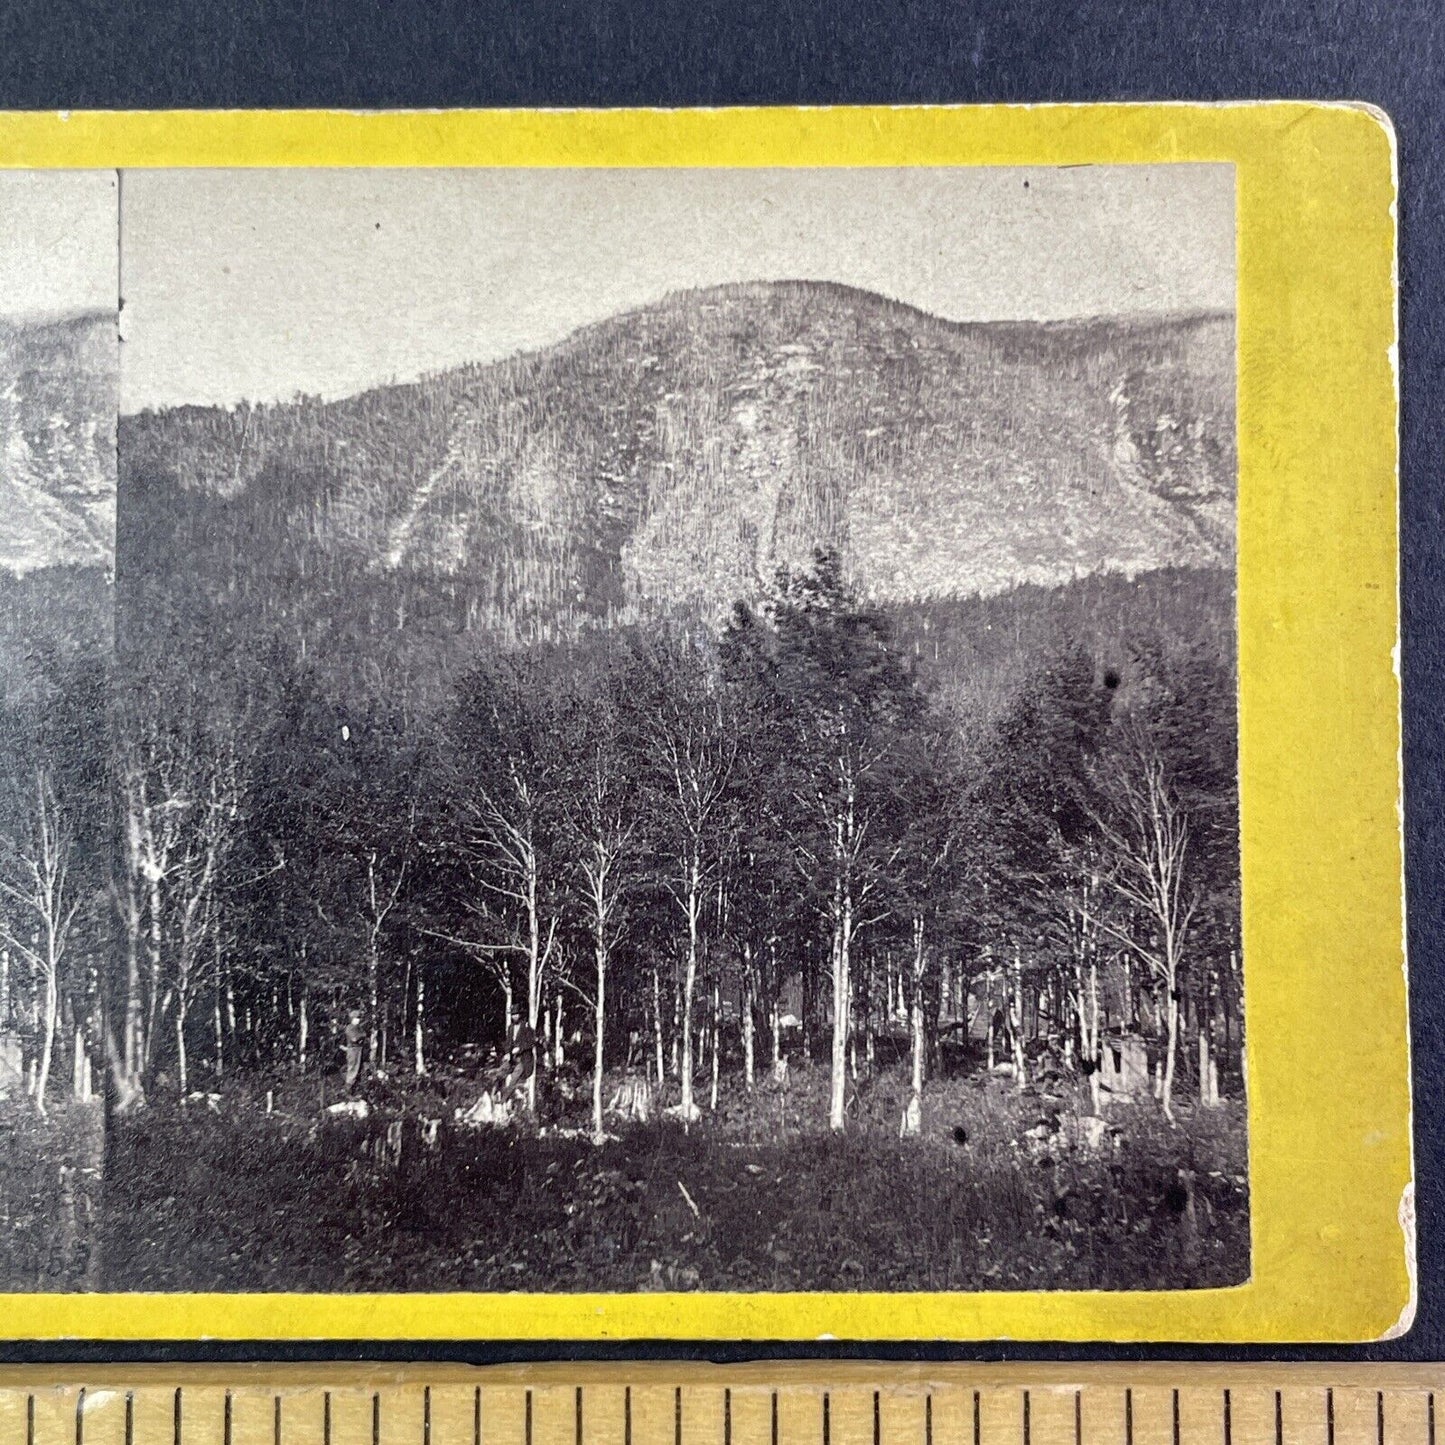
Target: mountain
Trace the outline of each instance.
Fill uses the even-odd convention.
[[[52,565],[113,567],[116,481],[116,429],[119,353],[114,315],[88,314],[54,321],[28,322],[0,319],[0,572],[20,576]]]
[[[382,628],[408,629],[419,612],[447,614],[446,626],[532,636],[583,619],[625,619],[683,607],[713,616],[822,544],[837,546],[854,581],[876,601],[905,602],[996,593],[1021,584],[1054,585],[1096,573],[1234,566],[1234,321],[1215,315],[1041,323],[952,323],[872,294],[827,283],[781,281],[686,292],[595,325],[537,353],[445,372],[344,400],[148,412],[122,419],[122,570],[142,589],[181,558],[209,597],[234,612],[258,609],[325,642],[348,595]]]

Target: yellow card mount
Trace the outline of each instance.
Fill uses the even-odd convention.
[[[0,115],[0,483],[25,500],[0,539],[0,800],[0,1336],[37,1340],[1364,1342],[1407,1331],[1416,1300],[1401,828],[1394,133],[1368,106],[1292,102],[654,111],[72,113]],[[1326,1430],[1328,1395],[1172,1379],[907,1383],[775,1377],[421,1377],[357,1385],[299,1376],[86,1381],[86,1402],[37,1386],[35,1432],[124,1435],[128,1391],[133,1433],[215,1436],[284,1430],[360,1434],[487,1437],[564,1432],[613,1439],[675,1429],[742,1436],[807,1435],[890,1438],[1060,1432],[1175,1435],[1246,1430]],[[1416,1417],[1368,1383],[1359,1437]]]

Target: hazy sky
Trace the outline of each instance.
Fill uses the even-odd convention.
[[[334,396],[466,361],[490,360],[555,341],[579,326],[687,288],[745,279],[829,279],[873,290],[953,319],[1049,318],[1137,311],[1234,308],[1233,169],[1228,166],[1176,165],[1062,169],[642,170],[248,170],[126,172],[122,189],[122,409],[312,393]]]
[[[114,171],[42,171],[0,170],[0,316],[11,318],[98,310],[115,311],[117,296],[117,185]]]

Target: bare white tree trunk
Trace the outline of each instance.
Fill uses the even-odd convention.
[[[373,1074],[386,1067],[386,1029],[380,997],[381,942],[387,922],[399,899],[410,868],[410,855],[406,853],[384,865],[390,870],[389,883],[382,881],[383,861],[378,850],[373,848],[366,853],[367,887],[365,918],[367,940],[368,1026],[368,1069]],[[405,820],[406,838],[410,839],[415,824],[414,807]]]
[[[532,1066],[525,1083],[525,1107],[531,1114],[536,1112],[539,1072],[551,1056],[550,1030],[542,1018],[546,986],[558,924],[556,916],[543,920],[547,907],[543,851],[536,832],[549,785],[547,778],[534,777],[531,762],[511,758],[505,770],[506,783],[497,793],[481,792],[467,804],[471,823],[464,846],[478,863],[478,874],[488,895],[501,898],[518,926],[504,944],[491,945],[452,939],[487,961],[503,988],[508,1040],[513,1040],[512,1017],[515,1012],[509,960],[525,958],[523,1014],[530,1040]],[[476,907],[476,913],[496,919],[490,904]]]
[[[750,1093],[755,1085],[755,1007],[753,973],[753,963],[750,945],[744,944],[744,979],[741,1003],[741,1019],[744,1060],[745,1087]]]
[[[1085,868],[1071,906],[1072,1002],[1077,1024],[1078,1040],[1088,1078],[1092,1113],[1098,1115],[1101,1105],[1100,1069],[1102,1042],[1097,958],[1099,914],[1095,899],[1099,888],[1098,873],[1092,868]]]
[[[216,985],[213,994],[214,1070],[217,1080],[224,1078],[224,1034],[221,997],[220,973],[218,968]]]
[[[35,804],[28,841],[4,855],[0,878],[0,928],[5,943],[28,959],[37,987],[36,1012],[43,1031],[41,1057],[33,1091],[39,1113],[46,1113],[46,1095],[59,1017],[60,972],[66,952],[70,929],[80,905],[71,895],[69,875],[72,841],[67,822],[54,793],[48,771],[40,766],[35,773]],[[27,917],[30,925],[20,932],[17,917]]]
[[[1009,1001],[1009,1021],[1016,1087],[1021,1093],[1028,1085],[1026,1057],[1024,1049],[1023,1030],[1024,1005],[1021,956],[1019,947],[1016,943]]]
[[[1237,1017],[1238,1059],[1242,1086],[1247,1093],[1247,1069],[1246,1042],[1242,1011],[1242,995],[1238,988],[1241,982],[1238,955],[1236,950],[1230,949],[1230,977],[1235,986],[1234,997],[1240,1000],[1241,1008]]]
[[[1179,1028],[1179,1009],[1172,967],[1168,976],[1166,1011],[1166,1052],[1160,1098],[1162,1113],[1173,1123],[1174,1115],[1172,1104],[1173,1090],[1176,1071]]]
[[[596,942],[595,953],[594,1062],[592,1096],[593,1136],[596,1143],[601,1144],[605,1137],[603,1124],[604,1036],[608,958],[605,939],[599,938]]]
[[[1131,932],[1105,924],[1124,947],[1138,954],[1163,992],[1166,1050],[1158,1085],[1161,1110],[1171,1122],[1179,1033],[1179,996],[1184,948],[1198,899],[1187,889],[1185,878],[1189,841],[1189,818],[1169,783],[1163,763],[1146,740],[1114,780],[1116,817],[1099,819],[1101,830],[1115,857],[1109,881],[1122,899],[1149,922],[1156,943],[1146,950]]]
[[[55,972],[53,968],[46,975],[44,982],[44,1030],[41,1057],[36,1081],[35,1096],[38,1110],[43,1116],[46,1112],[45,1100],[48,1081],[51,1070],[59,1010],[59,1003]]]
[[[686,904],[689,935],[683,989],[681,1084],[681,1112],[685,1128],[690,1126],[696,1109],[693,1092],[694,1046],[692,1030],[694,997],[697,972],[700,916],[701,910],[701,869],[699,856],[694,852],[689,864]]]
[[[829,1126],[832,1131],[842,1131],[846,1124],[846,1074],[850,1005],[850,952],[852,920],[852,900],[850,891],[840,882],[838,886],[839,905],[837,926],[833,946],[833,1022],[831,1048],[831,1074]]]
[[[718,1108],[720,1065],[721,1017],[721,1001],[720,982],[715,979],[714,983],[712,1005],[711,1072],[710,1111],[715,1113]]]
[[[368,1005],[368,1071],[374,1075],[380,1066],[380,1037],[379,960],[376,935],[372,933],[368,939],[367,962]]]
[[[1089,976],[1091,1024],[1088,1035],[1087,1046],[1093,1066],[1089,1075],[1090,1092],[1092,1112],[1098,1116],[1101,1106],[1101,1082],[1099,1068],[1101,1059],[1102,1045],[1098,983],[1098,966],[1096,958],[1091,958]]]
[[[177,1049],[177,1072],[180,1094],[183,1099],[189,1091],[188,1064],[185,1031],[187,1019],[187,1002],[183,992],[178,996],[178,1003],[175,1021],[175,1033]]]
[[[541,1009],[546,967],[549,961],[555,932],[555,921],[543,943],[539,902],[539,884],[536,855],[533,851],[528,854],[526,870],[526,901],[528,920],[528,945],[527,1020],[533,1042],[535,1062],[526,1084],[526,1105],[529,1113],[536,1113],[539,1066],[546,1052],[541,1032]]]
[[[859,914],[875,885],[861,881],[858,869],[868,825],[859,815],[859,764],[847,754],[837,758],[838,775],[842,783],[842,797],[830,820],[833,877],[830,907],[832,930],[833,1014],[829,1127],[836,1133],[846,1126],[846,1084],[850,1042],[853,1032],[853,983],[851,966],[854,937],[868,923]]]
[[[664,1034],[662,1021],[660,979],[658,968],[655,965],[652,971],[654,1036],[656,1055],[656,1080],[660,1096],[665,1077],[665,1063]]]
[[[926,962],[925,924],[921,917],[914,917],[912,924],[913,941],[912,978],[913,990],[910,1011],[911,1040],[912,1044],[910,1097],[901,1132],[904,1136],[917,1136],[921,1131],[921,1113],[924,1078],[925,1029],[923,985]]]
[[[142,1035],[141,1073],[149,1073],[154,1047],[163,978],[162,907],[161,874],[156,871],[158,864],[150,862],[146,876],[149,887],[148,911],[149,921],[147,936],[148,989],[147,1014]]]
[[[416,977],[416,996],[414,1042],[414,1065],[416,1077],[422,1077],[427,1073],[424,1048],[425,992],[424,976],[419,968]],[[404,1046],[399,1044],[399,1056],[404,1060]],[[404,1027],[404,1018],[401,1023]]]

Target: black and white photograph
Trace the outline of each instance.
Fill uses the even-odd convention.
[[[41,213],[22,242],[8,207],[0,234],[0,482],[4,771],[0,813],[0,1149],[5,1150],[3,1288],[127,1291],[454,1292],[1175,1290],[1240,1285],[1251,1277],[1237,735],[1234,169],[1225,164],[1057,168],[131,171],[91,179],[105,266],[41,285],[83,178],[1,177]]]
[[[0,1288],[12,1291],[98,1288],[103,1154],[102,1065],[103,998],[114,945],[110,884],[114,809],[108,788],[119,352],[117,334],[117,178],[114,172],[0,172]]]

